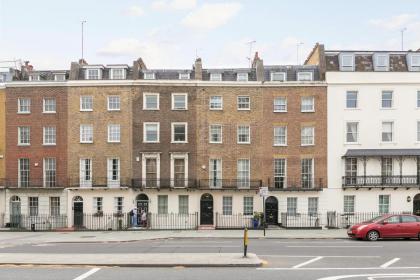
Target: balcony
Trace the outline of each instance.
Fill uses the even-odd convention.
[[[165,189],[188,188],[196,188],[196,180],[194,179],[164,179],[160,178],[162,179],[132,179],[131,181],[131,185],[133,188],[148,189]]]
[[[259,189],[262,185],[262,180],[250,180],[228,179],[200,179],[198,182],[198,186],[196,186],[200,189]]]
[[[274,178],[274,180],[269,182],[269,190],[272,191],[322,191],[323,188],[326,187],[324,178],[315,178],[312,180],[308,180],[304,181],[300,178],[297,179],[293,178],[285,178],[279,177],[281,178]]]
[[[63,188],[67,187],[66,184],[61,181],[57,180],[57,178],[54,180],[45,181],[44,178],[37,178],[33,179],[31,178],[26,179],[28,180],[10,179],[0,179],[0,186],[3,186],[9,188]]]
[[[109,188],[130,187],[131,185],[131,179],[127,178],[120,178],[116,180],[110,180],[109,178],[105,177],[94,177],[90,180],[82,180],[79,178],[69,178],[67,187],[72,188]]]
[[[404,187],[408,188],[413,187],[420,187],[420,176],[414,175],[410,175],[408,176],[405,175],[401,176],[342,176],[342,187],[345,188],[393,188]]]

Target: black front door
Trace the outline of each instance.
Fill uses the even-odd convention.
[[[418,194],[414,197],[413,202],[413,214],[416,215],[420,216],[420,194]]]
[[[74,227],[82,227],[83,225],[83,202],[78,201],[73,203],[73,212],[74,222],[73,220]]]
[[[265,201],[265,208],[266,222],[267,224],[276,225],[278,224],[278,201],[276,197],[270,196]]]
[[[140,214],[142,210],[147,213],[148,213],[148,200],[138,200],[137,203],[137,209],[139,214]]]
[[[212,195],[208,194],[204,194],[201,198],[200,203],[200,224],[203,225],[213,225],[213,199]]]

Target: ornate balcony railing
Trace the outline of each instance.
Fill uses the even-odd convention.
[[[269,187],[270,191],[312,191],[321,190],[325,187],[326,187],[324,178],[315,178],[312,180],[302,180],[301,178],[295,179],[297,178],[286,178],[281,177],[279,178],[274,178],[274,180],[269,182]]]
[[[43,178],[27,178],[23,179],[0,179],[0,186],[11,188],[63,188],[67,187],[67,182],[64,180],[60,180],[57,178],[48,178],[48,180],[47,180]]]
[[[158,179],[132,179],[131,181],[131,185],[133,188],[150,189],[159,189],[182,188],[195,188],[197,184],[195,179],[165,179],[162,178]]]
[[[420,176],[414,175],[404,175],[402,176],[342,176],[342,184],[343,188],[350,187],[401,187],[420,186]]]
[[[131,179],[127,178],[119,178],[114,180],[110,178],[104,177],[93,177],[89,180],[84,180],[80,178],[72,178],[68,179],[68,186],[66,187],[75,188],[103,188],[110,187],[108,188],[117,187],[130,187],[131,183]]]
[[[198,180],[198,188],[201,189],[257,189],[261,187],[262,185],[262,180],[254,180],[256,179],[251,180],[231,179],[202,179]]]

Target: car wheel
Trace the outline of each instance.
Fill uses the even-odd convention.
[[[371,230],[373,231],[369,231],[367,234],[366,239],[370,241],[377,241],[379,238],[379,233],[375,230]]]

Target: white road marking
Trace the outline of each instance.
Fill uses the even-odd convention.
[[[319,268],[304,268],[306,267],[300,268],[268,268],[270,267],[264,268],[260,267],[255,269],[260,270],[309,270],[358,270],[379,270],[382,268],[378,267],[350,267],[352,268],[347,267],[343,267],[339,268],[339,267]],[[383,269],[386,270],[396,270],[415,269],[420,269],[420,267],[390,267],[388,268]]]
[[[94,268],[85,273],[73,279],[74,280],[82,280],[87,278],[101,269],[102,268]]]
[[[420,274],[360,274],[358,275],[344,275],[321,278],[317,279],[320,280],[336,280],[352,278],[369,277],[370,279],[374,279],[377,277],[385,278],[383,277],[389,278],[394,277],[392,278],[399,277],[420,277]]]
[[[385,263],[380,266],[382,268],[386,268],[395,263],[399,261],[401,259],[399,258],[395,258]]]
[[[194,248],[237,248],[241,246],[237,245],[238,246],[230,245],[219,245],[221,246],[215,245],[198,245],[200,244],[194,245],[187,245],[181,244],[183,245],[166,245],[156,246],[152,246],[152,248],[179,248],[183,247]]]
[[[292,248],[381,248],[384,246],[338,246],[334,245],[328,246],[308,246],[303,245],[301,246],[287,246],[285,247]]]
[[[262,255],[258,254],[258,256],[264,257],[268,257],[291,258],[313,258],[318,256],[311,255],[313,256],[307,255]],[[360,256],[354,255],[356,256],[351,255],[343,256],[338,256],[333,255],[329,256],[322,256],[325,258],[381,258],[381,256],[369,256],[363,255],[365,256]]]
[[[304,266],[317,261],[322,259],[323,257],[321,256],[319,256],[310,260],[299,264],[292,267],[294,269],[300,268]]]

